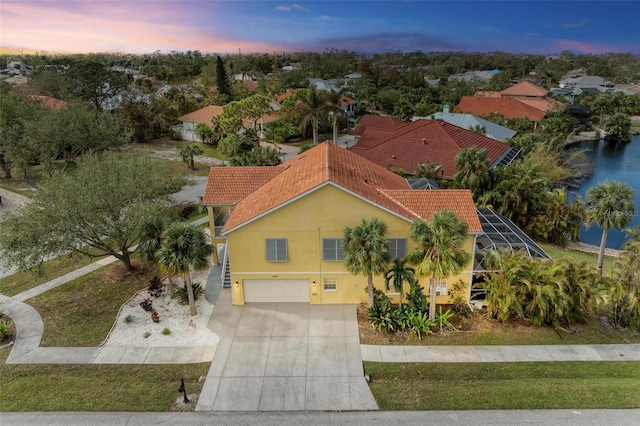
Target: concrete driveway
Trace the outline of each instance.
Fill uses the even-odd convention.
[[[219,298],[208,326],[221,338],[196,408],[197,411],[280,411],[309,410],[377,410],[377,405],[364,378],[357,324],[355,305],[311,305],[304,303],[254,303],[243,306],[231,306],[230,290],[224,289]]]

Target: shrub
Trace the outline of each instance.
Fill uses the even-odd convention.
[[[397,324],[395,312],[390,299],[384,292],[374,288],[374,303],[369,309],[369,320],[374,328],[380,331],[382,330],[390,332],[397,329]]]
[[[151,317],[152,321],[156,323],[159,322],[159,316],[158,312],[154,309],[152,309],[151,312]]]
[[[163,291],[163,284],[157,276],[150,280],[148,287],[148,293],[152,296],[157,298],[161,296]]]
[[[0,320],[0,340],[1,340],[6,336],[8,335],[9,331],[9,322],[2,320]]]
[[[165,328],[162,330],[162,334],[165,335],[169,335],[171,332],[169,328]]]
[[[407,300],[409,308],[415,312],[428,313],[429,306],[428,303],[427,298],[423,291],[423,287],[416,283],[410,290],[410,291],[407,295]]]
[[[188,295],[186,286],[180,287],[176,290],[176,295],[179,299],[181,304],[188,304]],[[198,298],[204,291],[200,283],[196,282],[192,284],[193,292],[194,296],[194,300],[197,300]]]
[[[140,302],[140,305],[145,311],[150,312],[153,310],[152,303],[151,299],[147,298]]]
[[[464,296],[466,292],[467,286],[461,279],[454,283],[448,293],[450,297],[454,312],[465,317],[468,317],[470,313],[470,308]]]
[[[444,313],[442,312],[442,308],[440,305],[438,311],[435,316],[435,324],[440,332],[444,334],[448,334],[449,333],[457,330],[449,320],[455,315],[449,309]]]
[[[134,319],[132,315],[128,315],[124,318],[124,322],[127,324],[133,323]]]
[[[410,331],[411,335],[417,336],[420,341],[422,337],[421,336],[431,334],[434,326],[434,322],[429,319],[427,312],[412,312],[409,314],[409,318],[411,325]]]

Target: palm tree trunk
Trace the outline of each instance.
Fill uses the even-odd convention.
[[[338,119],[337,114],[338,113],[334,112],[333,117],[333,143],[336,144],[337,144],[338,134]]]
[[[597,266],[597,272],[599,276],[602,276],[603,264],[604,255],[606,243],[608,232],[608,228],[603,228],[603,232],[602,236],[598,255]]]
[[[312,128],[313,140],[313,144],[316,145],[318,144],[318,122],[317,118],[314,117],[312,120]]]
[[[190,315],[193,316],[197,315],[197,310],[196,310],[194,294],[189,272],[188,270],[185,274],[185,284],[187,289],[187,293],[189,302],[190,310]]]
[[[368,275],[368,291],[369,307],[372,307],[374,303],[373,281],[372,275],[370,272]]]
[[[435,321],[436,305],[436,282],[435,277],[434,275],[430,281],[430,290],[429,313],[429,319],[433,321],[434,319]]]

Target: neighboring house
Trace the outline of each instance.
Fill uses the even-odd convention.
[[[443,168],[443,178],[452,179],[456,172],[455,158],[461,149],[474,147],[487,150],[491,167],[506,166],[519,155],[520,150],[493,139],[440,120],[421,119],[407,124],[387,117],[365,116],[351,134],[360,136],[358,142],[349,150],[383,167],[395,170],[401,170],[409,175],[417,172],[418,164],[428,162],[441,164]],[[379,123],[388,127],[377,127]]]
[[[349,97],[344,95],[340,95],[338,102],[340,108],[350,120],[355,117],[355,113],[357,106],[360,103]],[[282,104],[285,100],[293,95],[296,91],[302,89],[294,89],[286,92],[280,95],[276,99],[276,103]],[[321,89],[315,89],[318,91]]]
[[[211,105],[182,116],[177,119],[182,123],[178,126],[174,126],[174,130],[178,132],[182,140],[195,141],[201,142],[201,139],[196,135],[195,130],[196,126],[200,123],[210,126],[213,117],[221,114],[223,110],[223,106]]]
[[[613,87],[614,83],[603,78],[598,76],[580,75],[581,76],[570,77],[559,81],[560,88],[571,87],[577,87],[581,88],[588,87],[595,87],[599,86],[606,87]]]
[[[224,265],[228,264],[233,304],[238,305],[254,302],[306,302],[314,304],[360,303],[367,300],[367,277],[347,272],[341,243],[345,228],[359,225],[362,219],[377,218],[387,224],[391,258],[404,257],[415,246],[409,235],[410,223],[420,219],[429,220],[439,209],[449,209],[468,224],[469,230],[464,247],[473,258],[476,237],[482,233],[482,227],[469,190],[413,190],[405,179],[337,145],[325,142],[275,167],[211,167],[203,200],[208,211],[212,242],[225,244]],[[438,282],[438,304],[451,302],[447,290],[460,279],[467,285],[466,298],[470,298],[472,279],[472,262],[468,263],[460,274]],[[374,275],[375,286],[384,290],[383,277]],[[421,284],[427,288],[430,279],[422,277]],[[217,250],[213,260],[218,260]]]
[[[9,78],[14,76],[18,76],[29,75],[34,71],[34,67],[33,67],[22,62],[14,62],[7,63],[7,65],[4,69],[0,70],[0,78]]]
[[[487,97],[463,96],[459,104],[453,110],[463,113],[469,113],[478,116],[487,116],[494,113],[501,114],[506,120],[518,118],[526,118],[534,124],[534,128],[546,115],[546,111],[541,110],[526,104],[516,99]]]
[[[473,131],[475,129],[482,127],[485,131],[484,135],[498,141],[507,141],[513,137],[517,132],[508,128],[476,116],[471,114],[438,112],[428,117],[413,117],[412,121],[429,118],[444,121],[462,128]]]

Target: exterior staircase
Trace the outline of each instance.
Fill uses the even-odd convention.
[[[227,257],[226,252],[225,254],[225,258],[223,266],[224,273],[223,280],[223,288],[231,288],[230,268],[228,255]]]

